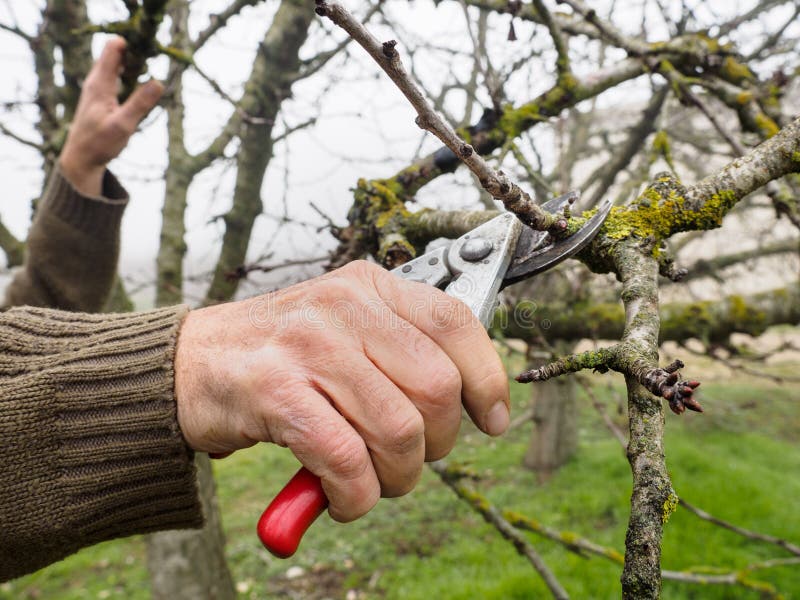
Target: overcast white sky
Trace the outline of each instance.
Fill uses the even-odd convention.
[[[352,200],[350,189],[359,177],[387,177],[406,164],[419,149],[422,135],[413,122],[414,113],[397,91],[359,49],[354,47],[351,60],[335,60],[318,76],[295,85],[293,99],[285,103],[282,118],[291,127],[317,115],[317,125],[294,134],[277,146],[262,191],[266,213],[257,223],[250,249],[252,258],[273,247],[281,256],[313,256],[334,243],[329,235],[298,226],[280,227],[276,219],[284,215],[307,222],[323,223],[309,207],[311,201],[341,223]],[[124,219],[121,270],[128,280],[151,281],[159,234],[166,144],[163,112],[157,109],[113,166],[133,197]],[[249,72],[254,51],[269,24],[278,2],[268,1],[242,12],[195,59],[230,94],[236,98]],[[399,26],[394,32],[379,23],[371,26],[380,39],[398,38],[401,52],[426,38],[438,46],[466,50],[470,48],[462,9],[457,2],[441,2],[438,7],[428,0],[386,3],[386,11]],[[187,215],[189,255],[187,272],[200,274],[211,267],[216,256],[221,228],[210,219],[224,212],[230,204],[233,172],[220,164],[197,177],[190,191],[190,208]],[[0,137],[0,177],[6,190],[0,207],[0,218],[17,235],[23,238],[28,227],[30,199],[38,195],[43,181],[36,151]],[[187,146],[194,152],[214,137],[231,110],[195,73],[186,78],[187,118]],[[11,34],[0,30],[0,102],[33,98],[35,89],[32,59],[23,42]],[[451,70],[464,77],[471,67],[468,61],[454,60],[446,50],[433,51],[414,63],[419,77],[436,90]],[[527,46],[549,47],[549,39],[544,31],[532,38],[533,26],[516,22],[520,43],[504,43],[508,17],[497,17],[498,41],[491,45],[496,63],[515,58]],[[452,178],[444,178],[425,188],[420,202],[450,208],[474,206],[478,195],[471,190],[452,185]],[[0,0],[0,23],[16,23],[32,34],[38,25],[41,1]],[[509,84],[528,99],[548,86],[551,60],[545,60]],[[716,0],[696,3],[698,15],[713,22],[755,2]],[[36,139],[30,124],[35,114],[31,106],[12,111],[0,111],[0,122],[21,135]],[[647,95],[646,82],[639,82],[600,98],[601,105],[636,105]],[[91,18],[97,22],[125,16],[123,2],[89,1]],[[209,13],[217,12],[229,2],[216,0],[193,0],[193,30],[203,28]],[[333,43],[320,28],[330,29],[328,22],[316,24],[312,38],[303,50],[304,58]],[[641,3],[628,1],[631,7],[622,25],[630,32],[640,31]],[[155,77],[165,76],[165,61],[153,60],[149,69]],[[447,100],[458,118],[464,100],[456,93]],[[656,32],[659,18],[651,11],[647,21]],[[104,35],[94,38],[95,55],[104,44]],[[422,147],[424,153],[438,146],[430,138]],[[151,289],[136,298],[147,304]],[[364,3],[349,2],[357,11]],[[322,90],[338,79],[324,95]]]

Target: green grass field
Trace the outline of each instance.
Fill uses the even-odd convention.
[[[227,554],[241,598],[366,599],[525,599],[550,597],[534,570],[499,535],[427,470],[419,487],[405,498],[383,501],[367,517],[349,525],[334,524],[325,514],[307,535],[301,550],[291,560],[276,560],[262,549],[254,533],[255,522],[268,501],[298,466],[286,450],[264,446],[239,453],[215,464],[228,541]],[[751,378],[722,380],[703,383],[701,399],[708,412],[677,417],[668,413],[666,448],[668,465],[677,494],[712,514],[746,528],[800,542],[800,387],[774,384]],[[529,438],[529,425],[519,427],[499,441],[483,437],[467,422],[451,459],[467,463],[486,477],[477,486],[497,506],[519,511],[557,529],[568,530],[623,552],[630,488],[630,470],[619,445],[608,433],[585,397],[581,395],[580,447],[577,456],[544,485],[519,466]],[[134,538],[97,545],[28,577],[0,585],[0,598],[149,598],[143,540]],[[663,567],[674,571],[697,566],[731,571],[759,561],[790,555],[773,545],[751,541],[710,524],[679,508],[665,527]],[[573,598],[619,598],[619,566],[600,557],[583,558],[550,541],[530,535],[530,539]],[[737,588],[664,582],[664,599],[760,599],[759,593]],[[751,576],[775,586],[786,598],[800,598],[800,565],[761,570]],[[616,410],[609,382],[621,385],[619,376],[594,376],[597,394]],[[528,403],[529,388],[514,384],[513,401],[517,413]]]

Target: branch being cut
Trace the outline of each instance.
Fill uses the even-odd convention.
[[[361,45],[388,75],[406,97],[418,113],[416,120],[418,126],[431,132],[465,163],[476,176],[485,190],[495,198],[503,202],[506,208],[517,215],[524,223],[535,229],[562,232],[566,229],[566,220],[563,216],[547,213],[534,203],[530,195],[513,182],[503,173],[492,169],[474,148],[458,136],[450,125],[432,110],[418,86],[412,81],[399,58],[395,39],[380,43],[363,25],[338,3],[316,0],[316,14],[328,17]]]

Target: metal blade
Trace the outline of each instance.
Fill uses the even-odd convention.
[[[539,248],[548,240],[548,233],[544,231],[535,230],[526,225],[524,225],[517,244],[510,268],[513,268],[524,262]],[[572,191],[549,200],[540,206],[545,211],[552,213],[562,212],[567,205],[573,203],[579,199],[580,195],[578,191]]]
[[[597,233],[611,210],[612,202],[606,199],[598,208],[597,213],[590,218],[579,231],[568,237],[554,241],[546,232],[533,231],[526,227],[520,236],[515,257],[505,276],[502,288],[547,270],[578,252],[588,245]],[[551,212],[556,212],[551,206],[560,202],[562,208],[572,198],[577,198],[577,192],[571,192],[544,204],[543,208]],[[527,229],[533,233],[528,234]]]

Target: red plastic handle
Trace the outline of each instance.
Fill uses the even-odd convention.
[[[279,558],[288,558],[295,553],[304,534],[311,525],[328,506],[328,500],[323,491],[320,479],[304,467],[298,471],[273,500],[260,517],[257,527],[258,536],[266,549]]]

